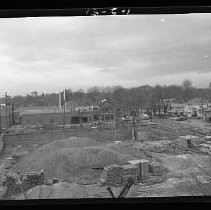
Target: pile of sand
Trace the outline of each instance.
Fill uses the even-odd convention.
[[[46,178],[57,178],[62,181],[74,182],[78,180],[78,179],[87,181],[87,183],[94,180],[98,179],[102,171],[93,169],[95,167],[103,167],[107,165],[115,163],[121,165],[127,164],[127,161],[132,160],[137,158],[133,150],[129,151],[123,143],[119,144],[97,145],[95,141],[91,139],[87,138],[71,138],[63,140],[55,141],[49,144],[44,145],[25,157],[15,166],[14,170],[19,171],[23,173],[34,171],[39,171],[44,168]],[[141,158],[145,158],[142,154]]]

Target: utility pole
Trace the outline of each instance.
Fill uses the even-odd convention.
[[[153,110],[154,102],[153,104],[154,100],[152,96],[151,103],[151,123],[152,121],[153,114]]]
[[[11,124],[11,103],[10,105],[11,99],[9,95],[8,97],[8,124],[10,128]]]
[[[65,127],[66,121],[66,115],[65,117],[66,113],[66,103],[65,90],[63,93],[64,105],[64,107],[63,112],[64,110],[63,118],[63,122]]]
[[[135,128],[135,117],[136,115],[135,110],[133,110],[131,111],[132,119],[132,139],[133,141],[136,140],[136,136],[135,131],[136,133]]]
[[[0,136],[2,133],[2,129],[1,116],[1,110],[0,112]]]
[[[82,116],[83,114],[83,110],[79,109],[79,118],[80,128],[84,127],[83,126],[83,121]]]
[[[7,97],[7,91],[5,94],[5,98],[6,112],[6,129],[8,127],[8,123],[7,114],[7,99],[8,95]]]
[[[91,115],[92,123],[91,121],[93,127],[94,123],[94,110],[92,109],[94,109],[93,105],[91,111],[92,117]]]
[[[201,107],[202,117],[201,118],[203,122],[203,98],[201,102],[202,103]]]

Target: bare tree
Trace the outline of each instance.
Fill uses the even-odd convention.
[[[186,79],[182,82],[182,86],[184,89],[188,89],[192,87],[192,82],[190,80]]]
[[[170,100],[171,99],[161,99],[162,108],[166,118],[167,118],[167,114],[169,110],[171,105]]]
[[[192,82],[189,80],[187,79],[182,82],[182,87],[184,91],[184,98],[186,102],[190,97],[192,85]]]

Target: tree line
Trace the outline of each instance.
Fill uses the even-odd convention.
[[[66,101],[71,101],[75,104],[79,105],[97,105],[102,99],[106,99],[125,108],[136,109],[146,109],[167,111],[169,104],[169,99],[174,99],[178,102],[182,103],[187,101],[195,97],[201,97],[211,101],[211,88],[198,88],[193,86],[191,80],[184,80],[182,85],[157,85],[153,86],[147,85],[137,87],[129,88],[125,88],[120,86],[108,87],[97,87],[97,86],[90,88],[86,91],[81,89],[76,91],[73,91],[70,89],[65,90]],[[21,107],[36,106],[59,106],[59,93],[50,93],[48,94],[43,94],[36,96],[32,96],[28,94],[25,96],[14,96],[12,101],[15,108]]]

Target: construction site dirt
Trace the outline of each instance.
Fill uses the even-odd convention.
[[[195,124],[191,126],[184,123],[165,119],[154,119],[153,124],[148,121],[144,121],[145,125],[137,124],[136,127],[137,134],[136,139],[132,139],[131,128],[124,126],[120,126],[115,129],[110,128],[97,130],[89,129],[76,129],[72,133],[67,127],[66,131],[59,131],[64,134],[52,137],[56,131],[47,131],[43,134],[39,132],[38,136],[50,137],[44,141],[37,137],[33,139],[31,134],[25,139],[19,137],[20,141],[11,140],[8,132],[4,140],[6,145],[0,155],[0,182],[1,180],[0,193],[1,199],[19,199],[74,198],[111,198],[113,192],[113,198],[122,195],[126,197],[155,197],[159,196],[163,197],[176,196],[211,195],[211,142],[209,137],[211,132],[211,126],[201,127]],[[39,173],[42,169],[44,172],[44,181],[34,185],[26,190],[22,190],[7,194],[8,186],[5,182],[5,179],[12,174],[17,177],[17,184],[20,177],[27,176],[28,173]],[[149,164],[149,171],[146,177],[137,180],[126,189],[127,182],[121,180],[125,177],[130,177],[130,170],[133,175],[140,172],[133,170],[132,164],[143,164],[143,160]],[[117,165],[122,170],[126,172],[112,172],[112,177],[109,178],[111,182],[118,180],[120,184],[117,186],[102,182],[104,170],[110,170],[113,164]],[[21,144],[22,141],[28,143],[26,144]],[[34,130],[33,135],[37,135]],[[146,170],[142,168],[139,170]]]

